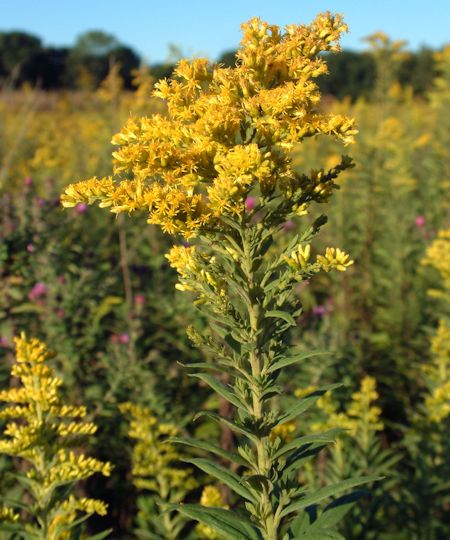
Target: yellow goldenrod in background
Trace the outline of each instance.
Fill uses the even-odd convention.
[[[430,363],[422,366],[422,371],[425,377],[425,382],[429,393],[425,398],[425,410],[427,417],[433,422],[440,422],[450,415],[450,324],[448,318],[444,317],[440,319],[438,328],[431,341],[431,349],[432,355]],[[450,307],[450,229],[439,231],[438,236],[428,248],[422,264],[434,267],[439,273],[444,287],[439,290],[434,289],[428,292],[443,302],[447,308]]]
[[[131,417],[128,434],[135,442],[131,455],[133,483],[138,490],[151,495],[156,501],[156,505],[146,505],[140,510],[137,521],[142,527],[159,533],[169,540],[181,538],[181,532],[186,522],[180,515],[175,515],[165,509],[164,503],[177,503],[182,502],[187,494],[199,485],[194,476],[191,468],[179,466],[182,456],[168,439],[179,434],[179,428],[172,424],[159,422],[148,408],[130,403],[121,404],[121,411]]]
[[[7,420],[0,442],[0,452],[21,460],[25,463],[19,468],[18,477],[28,495],[26,504],[20,504],[17,510],[25,510],[19,516],[14,509],[4,505],[0,510],[0,530],[5,527],[9,530],[35,538],[50,540],[71,538],[70,530],[92,514],[106,515],[107,507],[102,501],[73,495],[71,488],[79,481],[87,479],[97,472],[109,477],[112,465],[86,455],[77,449],[86,437],[93,434],[98,430],[93,423],[82,420],[88,414],[85,407],[65,404],[61,392],[62,380],[56,376],[55,370],[47,364],[52,355],[44,344],[36,339],[29,339],[23,334],[15,339],[16,351],[16,361],[11,370],[11,375],[18,379],[19,384],[7,390],[0,391],[0,399],[5,405],[0,411],[0,418]]]
[[[225,503],[222,495],[220,491],[216,486],[208,485],[203,488],[202,494],[200,500],[200,504],[205,507],[222,508],[226,509],[229,507]],[[213,530],[214,529],[209,526],[199,522],[195,530],[200,538],[206,540],[221,540],[224,538]]]
[[[383,424],[380,419],[382,410],[373,403],[379,398],[376,386],[376,381],[373,377],[367,376],[362,379],[360,385],[360,389],[352,394],[350,403],[344,411],[338,413],[337,404],[333,402],[331,395],[329,392],[318,400],[318,406],[326,414],[326,419],[322,422],[317,422],[312,425],[312,431],[318,431],[339,427],[345,430],[353,437],[361,443],[367,438],[367,432],[375,432],[383,430]]]

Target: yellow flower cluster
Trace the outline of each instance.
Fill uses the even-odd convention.
[[[284,443],[291,441],[293,437],[293,433],[295,432],[297,427],[296,423],[293,419],[292,421],[286,422],[277,426],[271,430],[270,435],[270,440],[273,442],[278,438]]]
[[[383,431],[383,424],[380,419],[381,417],[381,409],[373,404],[379,397],[376,388],[376,380],[372,377],[367,376],[362,379],[359,391],[352,394],[351,401],[345,412],[338,412],[337,406],[332,399],[331,393],[327,392],[324,396],[319,399],[317,403],[319,407],[326,415],[326,420],[321,422],[315,422],[311,427],[312,431],[321,431],[338,427],[348,430],[353,437],[357,437],[362,434],[368,431]]]
[[[350,266],[355,262],[353,260],[349,260],[349,255],[342,251],[338,248],[327,247],[325,255],[318,255],[317,260],[323,270],[327,272],[333,269],[336,269],[340,271],[344,271]]]
[[[322,270],[328,272],[334,269],[341,271],[347,271],[345,270],[355,262],[349,259],[349,255],[338,248],[326,248],[325,255],[317,255],[316,262],[311,264],[309,262],[311,254],[311,247],[309,244],[304,247],[300,245],[295,248],[291,253],[289,257],[286,257],[286,261],[291,268],[311,272],[318,272]]]
[[[226,505],[224,501],[221,493],[219,489],[215,486],[209,485],[211,486],[205,486],[203,489],[200,501],[200,505],[207,507],[212,507],[228,509],[228,505]],[[210,526],[200,523],[196,527],[196,531],[198,535],[201,539],[208,540],[220,540],[222,537],[215,532]]]
[[[441,294],[450,300],[450,229],[449,229],[439,231],[438,237],[428,248],[423,263],[424,264],[432,266],[438,270],[442,277],[446,291],[445,293]]]
[[[0,523],[5,522],[10,522],[14,523],[19,521],[20,515],[13,510],[12,508],[4,506],[0,506]]]
[[[448,381],[434,389],[432,393],[425,398],[425,405],[429,419],[434,422],[440,422],[448,416],[450,415],[450,381]]]
[[[195,246],[173,246],[166,255],[171,267],[176,269],[181,281],[174,286],[181,291],[198,291],[201,297],[203,296],[202,291],[198,289],[198,285],[205,283],[211,287],[223,297],[224,292],[223,285],[223,280],[218,280],[207,270],[203,266],[213,265],[215,261],[214,256],[207,259],[201,256]]]
[[[97,514],[103,517],[107,512],[107,505],[102,501],[94,499],[82,498],[75,498],[74,496],[70,496],[60,507],[54,515],[49,524],[47,537],[52,539],[65,540],[70,540],[72,536],[71,532],[67,530],[67,524],[75,521],[79,513],[92,514]]]
[[[286,201],[286,213],[294,212],[298,200],[324,202],[335,186],[332,181],[341,169],[350,166],[347,158],[333,172],[315,171],[310,177],[298,174],[292,164],[290,152],[296,143],[318,134],[333,135],[345,144],[351,143],[356,132],[353,120],[341,115],[326,115],[317,106],[321,98],[315,79],[328,71],[322,52],[337,51],[340,35],[348,29],[340,16],[327,13],[318,16],[310,25],[288,25],[283,33],[280,28],[255,18],[242,25],[243,36],[235,69],[210,65],[206,59],[182,60],[178,65],[173,79],[158,82],[154,95],[167,101],[168,116],[157,114],[151,117],[131,118],[112,140],[119,147],[113,154],[114,173],[117,178],[95,178],[69,186],[62,197],[62,204],[66,207],[99,201],[100,206],[110,208],[112,212],[131,212],[141,210],[148,212],[150,223],[156,224],[169,234],[182,234],[187,238],[223,225],[222,216],[242,216],[245,211],[245,199],[251,191],[258,190],[263,201],[276,192]]]
[[[169,252],[165,256],[168,260],[171,267],[177,271],[182,281],[186,280],[200,270],[195,259],[196,251],[195,245],[187,247],[183,246],[173,246]],[[179,283],[175,286],[180,290],[192,290],[192,287],[184,283]]]
[[[162,499],[168,501],[171,496],[171,492],[186,493],[197,487],[197,482],[192,474],[192,470],[188,468],[177,468],[175,464],[183,457],[167,439],[176,436],[180,430],[173,424],[160,423],[150,410],[144,407],[130,403],[126,403],[120,406],[122,412],[129,414],[131,419],[128,435],[137,441],[133,448],[132,459],[132,472],[134,485],[139,489],[144,489],[158,493]]]
[[[430,363],[422,367],[423,373],[425,374],[429,392],[425,399],[425,409],[427,418],[433,422],[439,422],[450,414],[450,383],[449,379],[450,365],[450,325],[446,319],[441,319],[437,330],[431,341],[432,358]],[[439,291],[435,290],[429,292],[434,296],[439,297],[450,303],[450,229],[439,231],[438,238],[428,247],[423,263],[435,267],[442,277],[444,289]]]
[[[70,450],[70,446],[78,446],[84,436],[95,433],[96,427],[93,423],[80,421],[87,413],[85,407],[65,405],[59,392],[63,381],[57,377],[53,368],[46,363],[52,355],[44,344],[36,339],[27,340],[24,334],[15,339],[17,363],[11,368],[11,374],[20,380],[20,385],[0,392],[0,402],[6,402],[7,406],[0,410],[0,418],[9,420],[3,431],[3,436],[0,440],[0,452],[11,456],[23,458],[29,464],[25,473],[31,487],[31,493],[39,507],[41,501],[47,500],[59,486],[69,485],[98,473],[108,476],[111,470],[110,464]],[[66,527],[75,519],[77,510],[90,513],[100,509],[103,515],[106,511],[106,505],[90,499],[77,499],[71,496],[58,507],[55,502],[57,512],[70,503],[72,509],[70,522],[67,513],[64,523]]]

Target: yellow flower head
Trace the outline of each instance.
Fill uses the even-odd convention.
[[[349,255],[342,251],[338,248],[327,247],[325,255],[317,255],[317,261],[320,265],[321,269],[325,270],[327,272],[333,269],[336,269],[340,271],[347,271],[345,270],[355,262],[349,259]]]
[[[293,421],[286,422],[275,427],[271,430],[270,435],[270,440],[273,442],[278,438],[284,443],[291,441],[293,437],[293,433],[295,432],[297,427],[296,422],[292,420]]]
[[[229,509],[228,505],[226,505],[224,501],[221,493],[219,489],[215,486],[210,485],[204,487],[201,496],[200,503],[202,506]],[[210,540],[220,540],[222,537],[215,532],[212,528],[205,524],[199,523],[196,527],[196,531],[198,535],[201,539]]]
[[[0,411],[0,419],[8,419],[0,442],[0,452],[25,460],[27,466],[23,469],[31,496],[36,502],[37,507],[42,508],[43,501],[51,500],[54,492],[62,486],[70,486],[97,473],[109,476],[111,471],[111,465],[74,450],[86,436],[95,433],[97,428],[93,423],[81,420],[88,414],[85,407],[64,404],[60,391],[62,380],[56,376],[55,370],[46,363],[52,356],[44,344],[36,339],[29,339],[23,334],[15,339],[16,349],[16,361],[11,370],[12,375],[19,380],[19,384],[8,390],[0,391],[0,402],[7,403]],[[52,510],[54,517],[49,526],[61,531],[62,539],[80,513],[95,513],[103,515],[107,512],[104,502],[70,496],[53,506]],[[3,508],[0,512],[0,519],[17,520],[12,510]]]
[[[234,69],[211,64],[206,59],[182,60],[175,70],[173,79],[156,83],[154,95],[167,101],[168,116],[156,114],[151,117],[131,118],[112,141],[119,148],[113,153],[115,178],[93,179],[68,186],[62,198],[62,204],[67,207],[97,201],[115,213],[142,210],[148,212],[150,223],[157,224],[168,234],[181,234],[188,238],[224,225],[222,217],[242,217],[246,211],[245,200],[250,192],[258,190],[263,202],[279,187],[279,196],[291,202],[285,208],[284,213],[294,212],[298,200],[324,202],[335,188],[331,178],[350,165],[348,160],[329,175],[323,172],[308,177],[298,175],[293,167],[290,152],[296,142],[319,134],[332,135],[346,144],[351,143],[356,132],[353,120],[341,115],[326,115],[317,106],[321,98],[316,79],[328,70],[322,52],[339,50],[339,36],[348,29],[340,16],[323,13],[309,25],[290,25],[284,30],[255,18],[242,25],[244,35],[237,54],[238,62]]]
[[[128,433],[129,437],[136,440],[132,455],[132,469],[133,483],[137,488],[153,491],[157,493],[161,492],[161,481],[165,485],[164,490],[170,492],[171,490],[188,492],[196,487],[197,483],[190,468],[177,468],[176,463],[180,461],[181,455],[177,450],[174,444],[167,442],[168,438],[176,436],[180,431],[175,425],[168,423],[160,423],[148,408],[130,403],[126,403],[120,406],[121,411],[130,415],[131,419]]]

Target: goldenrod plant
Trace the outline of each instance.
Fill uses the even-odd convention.
[[[441,278],[441,288],[430,290],[430,295],[436,298],[441,304],[438,328],[431,340],[431,359],[421,366],[422,384],[422,401],[411,414],[409,426],[405,430],[404,446],[410,462],[410,468],[406,470],[405,479],[406,486],[403,495],[403,512],[409,516],[413,537],[422,539],[446,538],[450,533],[450,489],[448,481],[450,473],[450,387],[449,379],[450,361],[450,229],[442,229],[428,248],[423,263],[437,270]]]
[[[273,399],[283,391],[276,381],[283,369],[318,355],[317,350],[301,354],[289,350],[288,334],[301,312],[301,304],[292,294],[294,286],[322,271],[345,270],[353,263],[345,252],[330,246],[323,254],[314,254],[311,242],[327,219],[323,216],[309,221],[284,249],[278,251],[274,242],[288,219],[302,217],[306,223],[310,205],[327,203],[337,187],[335,179],[353,163],[346,155],[330,170],[319,169],[300,174],[293,169],[290,151],[307,137],[330,135],[348,146],[357,132],[353,120],[341,114],[329,115],[322,112],[316,78],[328,71],[322,52],[338,51],[339,36],[348,29],[340,16],[327,13],[318,16],[310,25],[288,25],[284,31],[255,18],[242,25],[244,34],[235,69],[211,65],[205,59],[179,62],[173,80],[158,82],[155,94],[167,101],[168,115],[130,119],[112,141],[120,147],[113,153],[115,177],[95,178],[69,186],[62,197],[62,204],[67,207],[97,202],[115,213],[147,211],[149,222],[160,226],[166,233],[183,236],[191,244],[176,245],[166,257],[179,274],[179,290],[193,292],[198,309],[209,319],[209,331],[188,330],[193,343],[211,353],[215,362],[188,365],[196,377],[236,408],[233,420],[208,411],[202,415],[229,427],[236,436],[237,452],[226,451],[208,442],[177,437],[174,441],[213,453],[234,465],[229,468],[203,457],[186,460],[225,484],[235,495],[234,510],[190,504],[167,507],[213,528],[219,534],[231,539],[288,539],[302,536],[340,538],[333,527],[348,507],[335,500],[325,507],[326,500],[367,481],[367,477],[351,479],[311,492],[297,481],[297,471],[335,437],[336,429],[317,434],[294,436],[289,442],[270,433],[301,415],[329,389],[319,389],[300,399],[288,410],[278,410]],[[229,377],[227,384],[220,380],[225,373]]]
[[[0,452],[17,459],[17,478],[26,494],[21,501],[13,501],[3,498],[3,505],[0,510],[0,530],[11,534],[11,538],[54,540],[79,538],[81,524],[93,514],[105,515],[107,511],[105,503],[100,500],[77,496],[74,489],[77,483],[99,473],[109,477],[112,465],[88,456],[79,450],[80,444],[97,430],[94,423],[82,420],[88,414],[85,407],[65,404],[61,392],[62,381],[48,363],[52,355],[44,344],[36,339],[29,339],[23,334],[15,340],[16,350],[16,361],[11,370],[11,375],[19,381],[9,389],[0,391],[0,401],[6,404],[0,411],[0,419],[7,419],[0,442]],[[90,538],[100,539],[106,536],[106,532]]]
[[[172,511],[164,512],[164,504],[181,503],[189,493],[197,487],[198,483],[193,474],[193,470],[188,467],[180,467],[181,454],[177,450],[175,446],[167,441],[167,437],[174,437],[179,434],[179,428],[173,424],[160,422],[148,408],[130,403],[126,403],[121,406],[122,412],[128,414],[131,418],[128,435],[136,441],[133,447],[131,459],[133,484],[143,495],[137,499],[138,510],[136,534],[141,538],[148,538],[164,540],[173,540],[186,537],[185,527],[187,520],[182,514],[177,514]]]
[[[379,397],[375,378],[366,375],[361,381],[359,390],[353,393],[347,406],[341,409],[329,391],[319,399],[317,404],[322,416],[311,419],[310,431],[317,432],[338,427],[342,428],[343,432],[334,445],[329,447],[317,471],[309,471],[310,482],[316,486],[332,484],[346,478],[352,474],[366,475],[383,479],[383,483],[376,482],[367,484],[371,496],[363,498],[348,514],[340,525],[340,530],[347,539],[369,539],[378,537],[376,523],[389,522],[389,510],[392,503],[389,495],[399,478],[395,471],[395,466],[401,457],[400,453],[383,447],[380,434],[384,429],[381,415],[383,410],[376,404]],[[304,395],[304,389],[296,392],[300,395]]]

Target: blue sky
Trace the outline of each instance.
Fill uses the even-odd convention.
[[[222,51],[236,47],[240,40],[239,24],[256,15],[272,23],[283,25],[296,22],[308,22],[320,11],[328,10],[343,13],[351,31],[342,41],[345,48],[362,49],[361,38],[380,29],[395,39],[406,39],[413,50],[423,44],[437,48],[450,41],[450,0],[327,0],[97,0],[0,0],[0,31],[23,30],[40,36],[46,45],[72,45],[79,34],[92,29],[98,29],[115,35],[122,42],[132,47],[149,62],[165,61],[170,43],[177,45],[185,55],[203,55],[215,60]]]

